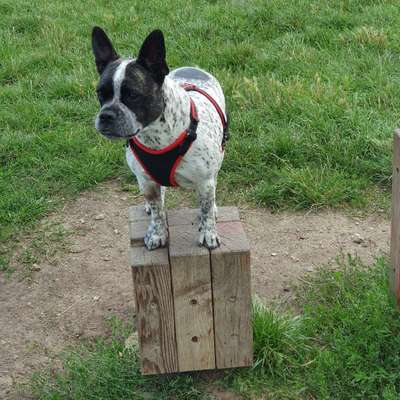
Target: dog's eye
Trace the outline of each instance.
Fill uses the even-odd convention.
[[[137,93],[133,92],[130,92],[128,96],[131,101],[136,101],[140,99],[140,97]]]
[[[99,89],[96,90],[96,91],[99,101],[102,102],[104,101],[104,96],[103,92]]]

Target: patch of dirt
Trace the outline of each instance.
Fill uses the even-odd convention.
[[[28,279],[21,279],[21,258],[16,257],[13,262],[17,271],[9,279],[0,275],[0,398],[8,399],[23,398],[13,389],[15,382],[21,382],[33,372],[50,363],[53,357],[67,345],[84,338],[105,334],[107,330],[105,320],[115,315],[125,320],[132,320],[135,312],[131,274],[128,265],[128,235],[127,210],[130,205],[142,202],[142,198],[123,191],[119,182],[113,181],[99,186],[96,190],[86,192],[78,199],[69,203],[59,212],[46,218],[46,223],[56,221],[67,234],[67,244],[50,259],[35,262]],[[354,218],[335,212],[326,212],[315,214],[273,213],[263,209],[241,209],[241,216],[252,247],[252,273],[253,293],[269,304],[283,303],[291,299],[292,285],[317,266],[331,262],[340,253],[357,255],[368,264],[378,254],[387,253],[389,244],[389,221],[378,215],[361,218]],[[21,249],[29,247],[29,243],[22,241]],[[181,200],[182,205],[187,205],[187,200]]]
[[[386,255],[389,251],[390,227],[390,221],[379,215],[373,215],[363,218],[351,217],[337,212],[307,213],[280,213],[272,214],[268,210],[242,210],[241,215],[246,231],[251,242],[252,258],[252,281],[253,293],[257,294],[264,303],[271,304],[283,303],[289,300],[292,295],[290,290],[305,274],[310,273],[317,267],[333,263],[338,256],[348,254],[359,257],[363,262],[369,264],[379,255]]]

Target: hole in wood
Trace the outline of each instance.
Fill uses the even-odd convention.
[[[232,296],[228,299],[232,302],[235,302],[236,300],[236,296]]]
[[[193,343],[194,342],[197,343],[199,339],[198,338],[197,336],[193,336],[191,339]]]
[[[190,304],[194,305],[198,304],[197,300],[195,299],[191,299],[190,302]]]
[[[399,169],[400,168],[396,167],[396,172],[399,173]]]

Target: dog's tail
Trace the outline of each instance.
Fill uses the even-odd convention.
[[[222,144],[222,148],[224,148],[226,143],[229,139],[230,135],[229,130],[230,120],[230,116],[228,111],[225,112],[226,116],[226,123],[224,127],[223,133]]]

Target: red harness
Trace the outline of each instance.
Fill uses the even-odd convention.
[[[156,150],[150,148],[144,145],[135,137],[131,138],[128,142],[130,149],[137,160],[150,177],[161,186],[178,186],[174,178],[175,172],[181,160],[192,144],[197,137],[197,133],[198,117],[196,107],[191,97],[190,99],[190,117],[191,121],[189,127],[182,132],[174,142],[162,149]],[[206,97],[213,105],[220,116],[224,131],[223,139],[221,147],[223,152],[225,143],[227,139],[227,131],[228,125],[223,112],[215,100],[205,91],[192,84],[185,84],[181,86],[187,91],[197,91]]]

